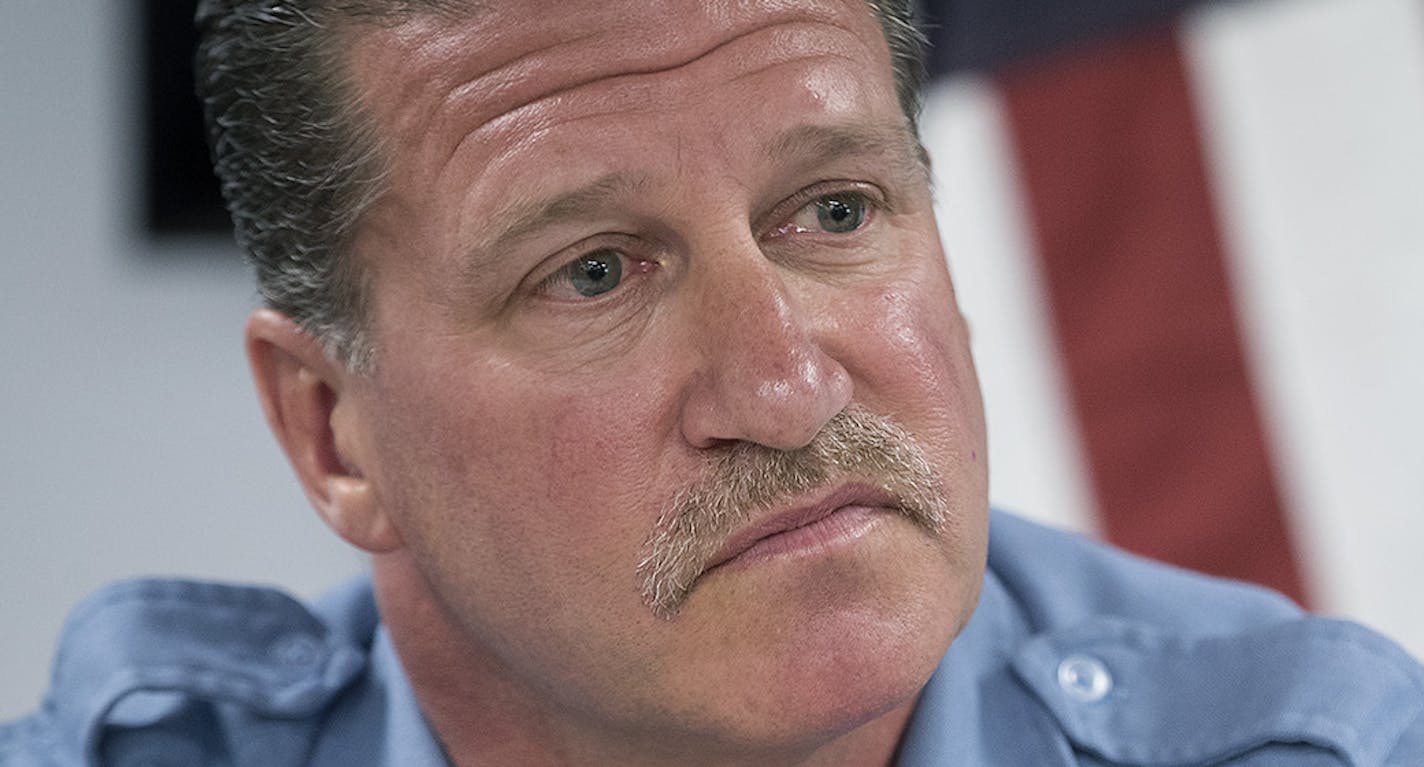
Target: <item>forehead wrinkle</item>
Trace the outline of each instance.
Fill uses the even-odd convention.
[[[616,51],[629,47],[625,45],[602,46],[595,70],[583,77],[553,77],[550,87],[533,93],[522,100],[494,101],[491,108],[499,114],[508,114],[538,102],[603,81],[626,77],[661,74],[687,68],[749,37],[766,34],[789,37],[804,27],[832,27],[854,38],[858,30],[830,15],[804,7],[799,15],[786,16],[767,23],[747,25],[728,36],[713,39],[689,54],[678,55],[659,46],[625,55],[608,55],[609,50]],[[579,68],[569,64],[589,64],[589,52],[574,51],[572,60],[548,56],[554,52],[600,36],[597,32],[588,32],[525,51],[484,69],[482,73],[451,89],[444,100],[448,104],[456,104],[468,98],[491,102],[488,81],[508,83],[528,82],[545,73],[569,73]]]
[[[767,34],[787,43],[798,41],[797,34],[828,26],[846,35],[838,40],[855,39],[856,30],[836,19],[808,14],[745,29],[682,58],[638,64],[636,59],[611,57],[609,63],[582,77],[554,77],[549,87],[529,93],[520,93],[519,83],[534,81],[543,73],[568,73],[577,69],[561,58],[550,59],[548,54],[594,36],[590,34],[552,44],[501,63],[448,91],[438,109],[439,114],[456,115],[464,113],[468,102],[475,102],[492,115],[462,133],[445,154],[447,165],[474,139],[507,124],[517,123],[523,132],[534,132],[539,126],[525,125],[524,114],[538,107],[587,90],[592,86],[622,82],[636,84],[650,77],[687,70],[748,38]],[[796,45],[778,43],[768,47],[778,55],[756,71],[762,71],[795,60],[819,57],[837,57],[851,59],[828,50],[798,50]],[[807,40],[825,46],[825,41],[809,35]],[[755,72],[745,72],[730,79],[735,81]]]
[[[762,32],[763,28],[754,28],[736,34],[684,59],[665,64],[653,64],[620,67],[617,60],[586,77],[565,82],[560,82],[546,90],[536,92],[522,101],[513,101],[497,106],[501,114],[509,114],[540,101],[553,99],[566,93],[600,82],[629,76],[662,74],[687,67],[746,37]],[[573,46],[585,40],[597,37],[592,32],[542,48],[529,51],[511,60],[497,65],[474,80],[463,84],[451,90],[446,99],[451,104],[467,98],[488,99],[486,80],[496,77],[506,82],[527,81],[540,74],[542,70],[569,71],[559,62],[538,66],[550,51]],[[536,66],[527,66],[532,61]]]

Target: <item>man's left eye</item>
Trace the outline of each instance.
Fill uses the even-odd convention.
[[[868,201],[864,195],[856,192],[846,192],[823,195],[799,209],[793,217],[788,228],[793,231],[841,234],[858,230],[864,223],[868,213]]]
[[[594,298],[614,290],[623,282],[626,258],[621,252],[610,248],[601,248],[585,254],[568,263],[545,279],[537,290],[552,297],[576,300]]]

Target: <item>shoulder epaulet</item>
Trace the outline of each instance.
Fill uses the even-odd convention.
[[[1405,749],[1420,749],[1424,710],[1424,668],[1392,642],[1357,624],[1315,617],[1303,617],[1226,636],[1186,637],[1134,622],[1103,620],[1038,636],[1024,645],[1012,664],[1015,673],[1051,713],[1074,747],[1112,763],[1164,767],[1229,764],[1263,749],[1311,749],[1332,752],[1348,765],[1395,765]],[[1424,753],[1415,753],[1406,759],[1424,759]]]

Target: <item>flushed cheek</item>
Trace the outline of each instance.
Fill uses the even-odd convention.
[[[425,413],[400,441],[405,463],[399,480],[416,489],[403,499],[403,516],[413,535],[406,541],[439,592],[468,630],[488,643],[492,652],[512,666],[529,670],[587,666],[591,649],[568,644],[600,616],[616,616],[619,626],[635,627],[645,612],[636,585],[636,553],[648,528],[647,491],[636,467],[648,463],[625,433],[608,425],[624,423],[616,412],[602,413],[568,391],[550,392],[526,384],[506,391],[487,378],[471,388],[485,396],[460,408],[415,408]]]
[[[668,493],[658,491],[665,418],[658,397],[637,386],[639,382],[601,376],[591,381],[572,374],[551,379],[516,376],[498,388],[509,396],[491,399],[466,416],[472,439],[467,449],[479,456],[477,464],[466,469],[472,491],[484,496],[497,535],[541,541],[550,560],[585,577],[608,576],[607,570],[626,565],[627,572],[617,583],[632,586],[636,554]]]
[[[462,614],[488,639],[505,662],[528,673],[586,676],[586,669],[600,665],[627,679],[638,671],[612,649],[635,642],[653,619],[642,603],[636,579],[637,554],[661,506],[653,436],[656,419],[640,407],[644,398],[631,395],[627,387],[578,385],[575,379],[512,388],[516,394],[463,413],[462,436],[450,448],[467,452],[461,485],[444,504],[477,518],[463,523],[464,541],[433,539],[429,545],[444,548],[458,564],[445,568],[447,592],[463,602]],[[619,628],[590,633],[590,627],[609,623]]]
[[[626,389],[587,387],[544,402],[539,431],[545,442],[538,471],[540,479],[545,483],[544,496],[552,509],[560,509],[589,529],[623,537],[630,551],[635,549],[655,520],[658,509],[666,499],[656,490],[661,467],[658,447],[665,440],[664,417],[652,409],[642,397]]]
[[[977,389],[962,323],[948,290],[931,290],[906,282],[894,282],[858,299],[860,322],[842,324],[846,359],[867,398],[887,400],[883,406],[907,419],[924,408],[943,417],[945,408],[971,411],[977,407]],[[868,400],[867,405],[875,407],[876,403]]]

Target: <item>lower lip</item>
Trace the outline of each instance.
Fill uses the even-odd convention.
[[[845,506],[815,522],[762,538],[746,550],[713,569],[731,568],[777,557],[821,554],[852,543],[866,536],[887,516],[895,513],[893,509],[883,507]]]

